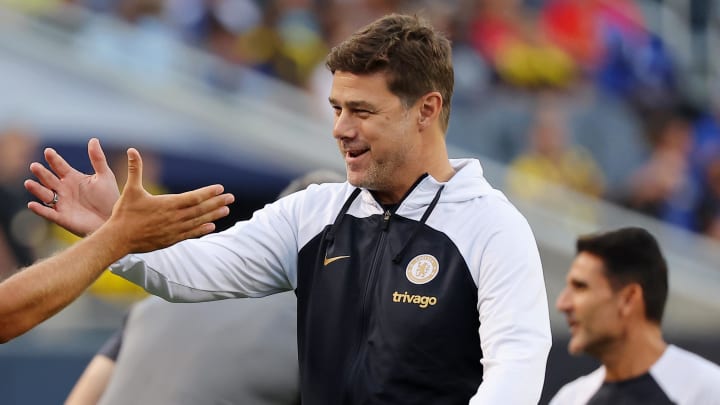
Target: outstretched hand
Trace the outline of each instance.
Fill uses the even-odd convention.
[[[51,202],[55,192],[57,196],[57,203],[52,207],[35,201],[28,203],[28,208],[38,215],[61,226],[79,236],[84,236],[96,230],[110,217],[113,207],[119,196],[119,192],[114,174],[109,167],[98,139],[94,138],[88,142],[88,154],[95,173],[91,175],[87,175],[78,171],[67,163],[55,150],[48,148],[44,151],[45,158],[51,170],[47,169],[41,163],[33,162],[29,168],[39,181],[31,180],[26,180],[24,184],[26,189],[42,202]]]
[[[130,253],[139,253],[163,248],[182,240],[207,234],[216,228],[212,221],[227,215],[234,198],[231,194],[224,194],[222,185],[214,185],[181,194],[153,196],[142,187],[142,159],[136,149],[128,149],[128,179],[123,192],[119,199],[113,173],[108,168],[97,140],[92,139],[88,148],[96,174],[89,176],[76,171],[50,148],[44,153],[54,173],[35,163],[31,169],[42,183],[29,180],[25,183],[27,188],[42,201],[53,203],[43,206],[36,202],[28,204],[33,211],[80,234],[95,230],[93,234],[59,254],[37,263],[3,281],[0,295],[0,344],[21,334],[56,313],[77,297],[112,263]],[[58,195],[57,202],[52,202],[54,193]],[[82,215],[92,215],[90,222]]]
[[[141,253],[166,247],[185,239],[196,237],[212,232],[215,228],[213,221],[228,215],[230,209],[226,206],[234,201],[233,194],[223,194],[224,188],[220,185],[213,185],[180,194],[152,195],[142,187],[142,161],[139,152],[133,148],[127,151],[128,159],[128,178],[122,194],[112,210],[112,215],[103,228],[111,229],[118,246],[123,247],[124,253]]]

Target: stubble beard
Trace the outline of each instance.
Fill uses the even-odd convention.
[[[353,186],[363,188],[374,191],[386,191],[390,186],[390,178],[392,173],[392,169],[378,162],[372,162],[359,179],[351,183]]]
[[[396,184],[396,180],[403,175],[402,170],[407,167],[407,162],[411,153],[411,149],[407,144],[403,144],[400,148],[396,149],[389,155],[384,156],[381,160],[376,160],[371,157],[367,167],[357,183],[349,182],[354,186],[378,192],[391,192]],[[346,169],[348,173],[351,173],[346,162]],[[367,153],[373,153],[371,148]]]

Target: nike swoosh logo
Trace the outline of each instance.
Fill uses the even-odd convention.
[[[329,264],[341,259],[349,258],[351,256],[338,256],[334,257],[328,258],[326,257],[324,260],[323,265],[326,266]]]

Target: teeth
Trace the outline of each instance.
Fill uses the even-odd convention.
[[[370,149],[363,149],[361,150],[345,150],[346,155],[350,157],[357,157],[361,155],[362,155]]]

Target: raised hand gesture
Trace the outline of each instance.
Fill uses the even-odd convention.
[[[108,169],[97,140],[90,140],[89,151],[96,173],[92,176],[83,175],[71,167],[52,150],[46,150],[46,158],[57,175],[33,163],[33,173],[37,174],[42,184],[32,181],[26,182],[26,187],[40,199],[51,202],[44,206],[37,203],[29,204],[34,212],[49,219],[58,219],[58,223],[71,225],[77,233],[88,233],[96,222],[103,224],[89,236],[62,252],[18,272],[0,284],[0,344],[23,333],[54,314],[74,300],[112,263],[129,253],[145,252],[166,247],[185,239],[204,235],[215,230],[214,221],[227,215],[234,198],[231,194],[224,194],[222,185],[213,185],[181,194],[152,196],[142,187],[142,160],[136,149],[128,149],[128,179],[122,195],[112,209],[109,219],[105,222],[106,199],[100,204],[92,204],[92,197],[104,190],[112,192],[113,199],[117,199],[117,189],[114,184],[114,175]],[[93,221],[84,221],[81,215],[93,215]],[[52,189],[58,194],[57,201],[53,202]]]
[[[137,149],[131,148],[127,151],[128,159],[128,178],[122,194],[113,209],[111,217],[102,228],[103,230],[112,229],[111,233],[115,241],[114,245],[121,247],[121,254],[146,252],[166,247],[185,239],[196,237],[212,232],[216,227],[212,222],[227,215],[229,211],[228,205],[234,201],[232,194],[223,194],[224,188],[220,185],[213,185],[180,194],[152,195],[142,187],[142,161]]]
[[[45,149],[44,156],[51,170],[36,162],[30,164],[30,170],[40,181],[26,180],[24,184],[27,190],[44,203],[32,202],[28,203],[28,208],[38,215],[51,221],[79,236],[84,236],[96,230],[110,217],[113,206],[120,196],[114,173],[109,167],[105,156],[98,139],[92,138],[88,144],[88,155],[95,173],[90,175],[82,173],[71,166],[54,150],[50,148]]]

